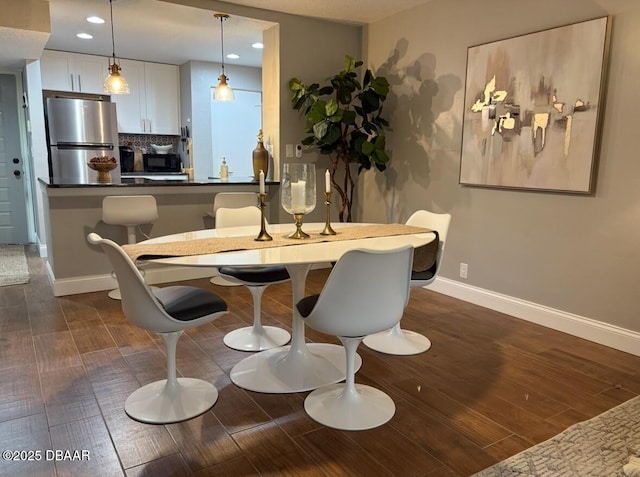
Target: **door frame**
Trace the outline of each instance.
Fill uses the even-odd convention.
[[[28,107],[27,97],[23,85],[23,73],[19,71],[0,68],[0,74],[14,76],[16,81],[16,96],[17,104],[23,106],[18,108],[17,115],[19,131],[20,153],[22,157],[22,161],[24,182],[25,200],[24,204],[11,204],[12,211],[16,207],[23,206],[26,218],[28,243],[35,243],[35,222],[34,195],[34,182],[31,153],[28,145],[26,111]]]

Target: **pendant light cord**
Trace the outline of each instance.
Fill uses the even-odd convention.
[[[115,65],[115,49],[114,30],[113,17],[112,0],[108,0],[110,1],[110,11],[111,23],[112,43],[112,52],[114,63]]]
[[[223,28],[223,24],[225,17],[220,16],[221,28],[221,50],[222,56],[221,60],[222,72],[223,76],[225,74],[224,63],[224,39]]]

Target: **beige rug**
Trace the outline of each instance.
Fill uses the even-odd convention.
[[[0,245],[0,286],[4,286],[28,283],[30,279],[29,271],[23,245]]]
[[[589,420],[575,424],[556,436],[505,460],[474,475],[474,477],[626,477],[623,468],[632,456],[640,456],[640,397],[636,397]]]

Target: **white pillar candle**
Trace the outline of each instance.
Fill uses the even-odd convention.
[[[265,193],[265,178],[263,170],[260,170],[259,176],[260,186],[259,192],[264,195]]]
[[[325,175],[325,191],[326,193],[330,193],[331,192],[330,175],[329,171],[327,168]]]
[[[305,191],[306,181],[299,180],[298,182],[291,182],[291,207],[292,213],[304,213],[306,208]]]

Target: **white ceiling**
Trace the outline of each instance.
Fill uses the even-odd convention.
[[[181,64],[189,60],[210,61],[221,62],[221,50],[220,41],[221,31],[220,20],[216,19],[210,11],[154,0],[113,0],[113,16],[116,57],[174,64]],[[45,48],[73,52],[111,56],[112,49],[110,17],[108,0],[49,0],[52,32]],[[232,16],[223,24],[225,54],[236,53],[241,57],[237,60],[225,59],[225,64],[239,64],[251,66],[261,66],[262,51],[251,47],[252,43],[262,41],[262,32],[274,24],[268,22]],[[86,17],[96,15],[106,19],[105,24],[98,25],[87,22]],[[80,40],[75,35],[80,32],[85,32],[94,36],[92,40]]]
[[[212,12],[186,6],[155,0],[113,0],[115,48],[117,57],[174,64],[181,64],[189,60],[220,62],[221,58],[220,33],[220,21],[214,18]],[[12,48],[0,48],[0,67],[19,68],[26,58],[37,58],[44,44],[44,48],[107,56],[111,56],[112,50],[108,0],[49,0],[51,21],[51,34],[24,31],[0,27],[0,44],[12,44]],[[287,13],[359,24],[376,21],[403,10],[425,3],[431,0],[227,0],[228,3]],[[261,66],[262,52],[251,47],[251,43],[262,40],[262,32],[274,24],[265,21],[233,16],[224,22],[224,54],[237,53],[240,59],[225,59],[225,65]],[[101,16],[107,21],[101,25],[89,24],[85,18],[91,15]],[[76,36],[80,32],[93,34],[93,40],[80,40]]]

